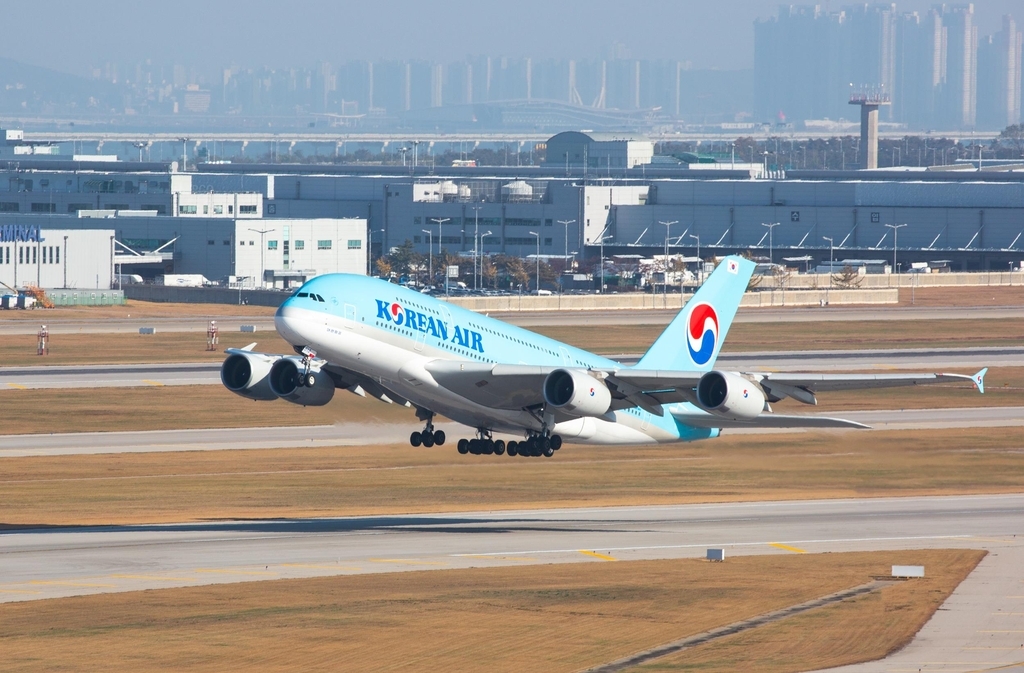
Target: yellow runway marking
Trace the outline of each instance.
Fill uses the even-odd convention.
[[[162,383],[157,381],[149,380],[143,380],[143,383],[153,386],[161,387],[166,385]]]
[[[282,567],[284,567],[319,569],[344,570],[350,570],[357,571],[362,569],[359,567],[355,567],[335,565],[302,564],[301,564],[299,563],[285,563],[276,565]]]
[[[110,577],[117,579],[133,579],[146,580],[169,581],[192,581],[196,578],[173,577],[150,575],[139,575],[115,574]]]
[[[583,550],[579,550],[579,553],[596,558],[607,561],[617,561],[617,559],[611,556],[603,554],[598,553],[593,551]]]
[[[46,585],[59,586],[82,587],[109,588],[114,588],[117,586],[113,584],[89,583],[62,581],[51,581],[33,580],[28,583],[32,585]]]
[[[0,593],[5,593],[28,594],[39,594],[43,592],[32,590],[5,589],[0,589]]]
[[[448,564],[444,562],[437,562],[423,561],[412,559],[413,560],[405,559],[369,559],[370,562],[379,563],[392,563],[397,564],[420,565],[436,565],[441,566]]]
[[[271,571],[248,571],[224,569],[201,569],[203,568],[193,571],[199,573],[216,573],[225,574],[248,575],[258,575],[262,576],[267,575],[277,575],[278,573]]]
[[[769,543],[769,546],[799,554],[803,554],[807,553],[805,550],[795,547],[780,543]]]
[[[538,559],[531,557],[509,556],[495,556],[483,554],[468,554],[459,556],[463,558],[472,558],[494,560],[517,562],[536,562]]]
[[[27,386],[21,384],[11,383],[7,383],[7,385],[13,388],[21,390],[26,390]]]

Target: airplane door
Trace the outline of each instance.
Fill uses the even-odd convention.
[[[417,331],[417,334],[415,344],[415,351],[422,351],[424,346],[426,335],[424,332]]]
[[[565,347],[560,347],[561,358],[563,366],[571,366],[571,359],[570,355],[568,351]]]
[[[650,424],[652,416],[649,412],[643,411],[641,418],[641,431],[646,432]]]
[[[346,303],[344,306],[345,328],[353,330],[357,316],[356,306],[351,304]]]

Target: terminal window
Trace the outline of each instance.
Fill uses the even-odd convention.
[[[332,250],[332,241],[328,239],[324,240],[318,240],[317,245],[318,250]]]
[[[19,212],[19,202],[0,202],[0,212]]]
[[[348,249],[361,249],[361,240],[357,239],[349,239],[347,242]]]
[[[294,246],[295,250],[304,250],[304,240],[295,240],[294,242]]]
[[[277,250],[278,248],[278,241],[276,240],[271,240],[267,241],[267,249],[270,250]]]
[[[197,214],[197,205],[179,205],[179,214]]]
[[[255,214],[257,211],[257,205],[239,205],[239,214]]]

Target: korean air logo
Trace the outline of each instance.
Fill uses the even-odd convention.
[[[397,303],[392,303],[387,309],[393,322],[397,325],[403,325],[405,322],[405,310]]]
[[[746,389],[744,389],[743,392],[743,396],[745,399],[749,397],[749,391]]]
[[[703,366],[709,362],[715,350],[719,329],[719,324],[716,312],[710,305],[701,303],[694,307],[691,311],[688,319],[687,340],[687,345],[691,359],[697,366]]]
[[[589,395],[592,397],[594,397],[596,393],[595,388],[591,387],[593,388],[590,388]]]

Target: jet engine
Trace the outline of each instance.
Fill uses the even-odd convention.
[[[749,421],[758,417],[765,408],[765,397],[760,388],[750,381],[734,373],[711,371],[702,376],[697,387],[697,398],[700,406],[709,413],[732,420]]]
[[[221,379],[224,386],[233,392],[248,399],[268,401],[277,399],[277,395],[270,389],[269,376],[274,360],[264,355],[242,351],[236,351],[228,356],[223,363],[221,369]]]
[[[584,371],[573,369],[558,369],[549,373],[544,382],[543,390],[545,401],[552,406],[575,416],[601,416],[608,412],[611,405],[611,393],[605,384]]]
[[[270,370],[269,379],[269,387],[276,396],[287,401],[304,406],[323,406],[330,402],[335,392],[335,384],[330,375],[314,365],[306,375],[301,358],[293,357],[284,357],[274,363]]]

